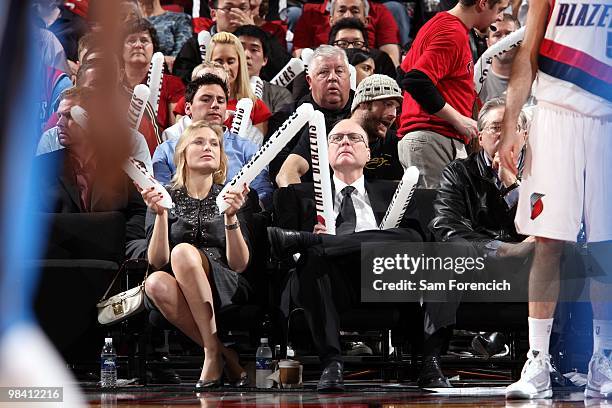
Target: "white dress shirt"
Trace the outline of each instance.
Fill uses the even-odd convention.
[[[378,227],[367,192],[365,188],[364,179],[365,181],[363,174],[361,177],[350,185],[355,188],[351,195],[356,214],[356,225],[355,232],[378,229]],[[337,219],[340,211],[342,199],[342,191],[347,185],[334,175],[333,180],[335,188],[334,201],[334,219]]]

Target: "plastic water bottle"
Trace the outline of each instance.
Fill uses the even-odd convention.
[[[268,344],[268,338],[261,338],[261,343],[257,350],[256,355],[256,388],[272,388],[273,384],[273,380],[268,380],[267,377],[272,374],[272,351]]]
[[[116,387],[117,377],[117,369],[116,365],[117,357],[115,350],[113,346],[112,338],[105,338],[105,343],[102,350],[101,355],[101,370],[100,375],[102,388],[111,388]]]

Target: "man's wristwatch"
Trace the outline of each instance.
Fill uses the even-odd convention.
[[[509,193],[520,186],[520,181],[517,179],[514,183],[507,187],[502,190],[502,196],[504,197]]]

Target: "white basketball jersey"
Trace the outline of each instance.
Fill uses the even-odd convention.
[[[552,2],[546,33],[540,48],[538,61],[539,67],[538,77],[535,87],[535,95],[538,101],[553,104],[589,116],[605,116],[612,115],[612,0],[548,0]]]

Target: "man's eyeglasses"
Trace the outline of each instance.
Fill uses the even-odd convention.
[[[484,130],[490,133],[500,133],[502,130],[503,126],[501,122],[494,122],[486,126]]]
[[[502,132],[503,128],[503,123],[501,122],[493,122],[485,127],[483,130],[487,132],[495,134],[500,133]],[[516,131],[517,133],[522,131],[523,130],[521,126],[517,124]]]
[[[215,10],[219,10],[224,12],[227,13],[231,12],[232,9],[237,9],[241,11],[246,12],[250,11],[251,9],[250,5],[244,5],[240,6],[228,6],[220,8],[215,8]]]
[[[503,123],[499,122],[493,122],[482,129],[483,132],[491,133],[492,134],[496,134],[501,133],[504,128]],[[516,133],[519,133],[524,131],[523,127],[517,123],[516,128]]]
[[[357,40],[353,41],[341,40],[337,40],[332,43],[332,45],[345,49],[350,47],[348,46],[352,46],[353,48],[357,48],[362,49],[365,45],[365,41]]]
[[[365,142],[365,137],[358,133],[335,133],[328,136],[328,140],[330,143],[339,144],[343,141],[346,136],[351,144],[355,144],[361,142]]]

